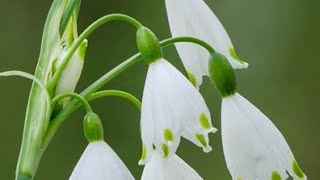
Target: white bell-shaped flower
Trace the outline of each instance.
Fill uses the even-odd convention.
[[[90,142],[80,159],[72,173],[69,180],[135,180],[128,169],[115,152],[110,148],[108,144],[103,141]]]
[[[152,158],[150,160],[145,166],[142,176],[141,180],[202,180],[201,176],[185,162],[179,157],[175,154],[171,157],[167,159],[163,159],[160,152],[154,151],[153,154]]]
[[[222,137],[224,153],[228,168],[234,180],[242,179],[245,180],[265,180],[269,179],[276,180],[287,179],[288,175],[287,172],[296,180],[308,179],[299,167],[286,141],[283,136],[271,121],[259,110],[243,97],[237,93],[235,94],[224,98],[222,102]]]
[[[165,0],[166,6],[171,32],[173,37],[182,36],[190,36],[198,38],[208,43],[217,51],[227,57],[233,68],[239,69],[248,67],[247,63],[240,60],[236,54],[232,43],[226,31],[220,21],[203,0]],[[202,76],[208,76],[208,65],[209,53],[201,47],[195,45],[193,44],[181,43],[176,45],[180,57],[188,72],[189,78],[193,80],[196,85],[200,86],[202,82]]]
[[[175,153],[180,141],[180,137],[183,136],[202,148],[205,152],[209,152],[211,148],[209,145],[208,133],[217,131],[212,127],[210,113],[203,98],[196,88],[189,82],[187,78],[180,73],[177,69],[164,59],[159,59],[149,65],[147,76],[144,89],[142,103],[141,126],[141,133],[143,144],[143,153],[139,164],[144,164],[150,159],[154,147],[162,152],[164,158],[169,157]]]

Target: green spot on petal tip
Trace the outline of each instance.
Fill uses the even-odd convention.
[[[275,171],[272,173],[271,180],[282,180],[282,178],[280,174],[276,171]]]
[[[142,154],[141,158],[139,162],[140,165],[143,164],[144,160],[145,161],[147,154],[147,149],[145,145],[143,143],[142,150]]]
[[[245,62],[240,59],[237,55],[234,48],[232,46],[229,50],[229,52],[231,56],[232,57],[244,66],[244,68],[247,68],[248,67],[248,63]]]
[[[201,125],[204,129],[209,130],[211,129],[212,131],[212,127],[210,123],[208,118],[207,117],[204,113],[201,113],[199,119]]]
[[[299,166],[296,160],[294,158],[292,165],[293,171],[297,177],[302,178],[306,177],[305,176],[305,175]]]
[[[164,130],[163,134],[166,142],[172,142],[174,139],[174,133],[168,128],[164,129]]]
[[[190,82],[196,87],[197,87],[197,82],[196,78],[193,73],[192,73],[189,71],[187,71],[187,74]]]
[[[163,157],[163,158],[167,158],[169,155],[169,149],[168,145],[164,144],[162,145]]]
[[[211,151],[212,149],[208,144],[204,136],[205,135],[199,134],[195,134],[196,138],[200,143],[203,147],[203,151],[207,153]]]

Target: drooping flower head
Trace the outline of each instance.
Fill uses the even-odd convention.
[[[134,180],[134,178],[128,169],[118,156],[103,139],[103,130],[100,119],[97,115],[93,113],[89,113],[86,117],[84,121],[84,132],[89,144],[79,160],[70,177],[69,180],[90,180],[88,179],[97,180]]]
[[[208,43],[219,52],[223,54],[229,61],[233,67],[239,69],[248,67],[247,63],[240,60],[237,55],[230,39],[226,31],[220,21],[203,0],[165,0],[166,7],[172,36],[190,36],[198,38]],[[188,71],[189,78],[195,79],[197,86],[200,86],[202,82],[202,76],[209,76],[208,65],[208,60],[209,54],[203,48],[190,44],[177,44],[176,46],[179,54],[184,65]]]
[[[154,151],[151,159],[149,163],[147,163],[144,169],[141,180],[203,180],[200,175],[185,162],[179,157],[177,155],[173,155],[173,156],[167,159],[163,159],[160,152]]]
[[[141,133],[143,144],[143,154],[139,163],[144,164],[150,160],[154,147],[161,152],[164,158],[167,158],[175,154],[177,148],[180,142],[181,136],[191,141],[202,148],[206,152],[210,152],[208,133],[217,131],[212,127],[210,113],[203,98],[196,88],[192,85],[188,79],[184,76],[173,66],[166,60],[162,58],[162,53],[158,53],[158,56],[144,55],[147,51],[141,47],[146,47],[145,43],[149,41],[148,37],[156,38],[150,35],[152,32],[147,29],[141,29],[137,36],[143,40],[138,40],[138,44],[141,54],[150,61],[143,94],[141,116]],[[156,52],[162,52],[160,50]]]
[[[221,121],[222,140],[224,153],[227,165],[233,179],[237,180],[241,179],[245,180],[268,179],[275,180],[288,179],[288,174],[296,180],[301,179],[305,180],[307,178],[298,165],[289,146],[283,136],[273,123],[259,110],[248,101],[236,92],[236,80],[231,66],[224,56],[217,54],[210,59],[210,77],[223,97],[222,104]]]

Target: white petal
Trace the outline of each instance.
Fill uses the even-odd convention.
[[[141,160],[139,162],[140,165],[144,164],[145,162],[149,161],[150,158],[153,150],[154,130],[155,126],[154,122],[152,120],[152,99],[153,79],[153,73],[149,73],[151,69],[148,69],[148,71],[144,88],[142,101],[141,114],[141,123],[140,121],[141,136],[143,144],[143,152]]]
[[[142,176],[141,180],[202,180],[202,179],[196,171],[189,166],[189,165],[176,155],[174,155],[168,159],[164,159],[162,158],[160,153],[155,151],[150,161],[145,167]]]
[[[203,98],[199,92],[179,71],[167,61],[164,61],[167,65],[162,69],[166,69],[168,75],[168,79],[166,83],[169,84],[168,91],[167,93],[171,95],[170,98],[171,101],[170,104],[173,105],[174,111],[172,112],[177,119],[179,119],[180,123],[182,136],[186,138],[197,145],[204,148],[205,151],[210,151],[211,149],[208,143],[208,139],[207,134],[211,132],[217,131],[212,126],[209,110]],[[198,140],[194,138],[197,134],[200,135],[204,135],[207,145],[203,146]],[[203,127],[200,120],[201,116],[205,116],[207,121],[206,122],[207,126]]]
[[[219,20],[203,0],[165,0],[171,32],[173,37],[182,36],[190,36],[198,38],[205,41],[215,48],[216,51],[225,55],[228,59],[234,68],[245,68],[249,65],[236,57],[232,43],[227,33]],[[203,75],[208,75],[208,65],[209,53],[203,48],[196,45],[183,43],[185,44],[177,44],[176,46],[180,56],[187,70],[191,72],[196,77],[197,85],[201,85]]]
[[[134,178],[129,171],[125,165],[113,150],[104,142],[100,141],[101,142],[94,142],[89,144],[80,159],[72,173],[69,180],[90,180],[88,179],[97,180],[134,180]]]
[[[83,60],[79,54],[79,51],[76,51],[72,58],[70,60],[68,64],[65,69],[61,75],[62,78],[58,81],[56,89],[56,93],[57,95],[63,93],[69,92],[73,92],[74,91],[81,74],[83,68],[84,62],[84,58]]]
[[[273,173],[278,173],[285,180],[288,176],[286,172],[287,171],[296,179],[306,179],[305,175],[299,178],[299,173],[303,173],[297,167],[293,168],[294,157],[286,141],[280,132],[264,114],[239,94],[235,94],[234,96],[224,98],[222,104],[222,137],[224,153],[228,167],[233,179],[257,179],[262,180],[267,179],[271,179]]]
[[[154,144],[158,150],[169,147],[169,155],[174,154],[179,144],[181,135],[185,132],[189,132],[193,134],[204,134],[206,137],[209,132],[216,130],[212,127],[210,113],[201,95],[195,87],[173,66],[168,61],[161,59],[151,64],[149,68],[144,90],[142,103],[141,126],[142,139],[148,153]],[[201,115],[205,115],[207,119],[206,125],[204,128],[200,120]],[[172,139],[169,143],[165,135],[165,130],[169,130]],[[142,164],[147,162],[150,157],[147,152],[144,157],[147,158],[145,162],[139,162]],[[163,150],[164,155],[166,154]]]

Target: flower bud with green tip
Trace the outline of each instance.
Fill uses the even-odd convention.
[[[161,47],[158,39],[153,32],[149,29],[145,27],[142,27],[138,29],[136,36],[138,48],[144,60],[150,64],[162,58],[163,56]]]

